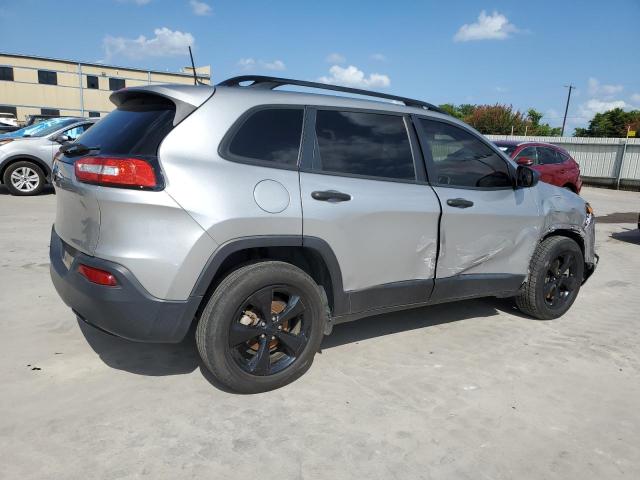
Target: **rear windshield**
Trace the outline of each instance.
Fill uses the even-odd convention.
[[[175,114],[175,105],[170,101],[156,96],[147,96],[129,100],[110,113],[79,138],[79,142],[87,147],[99,149],[99,153],[103,155],[122,155],[155,156],[161,142],[173,127],[173,122]]]

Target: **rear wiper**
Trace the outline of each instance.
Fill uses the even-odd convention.
[[[85,145],[81,143],[70,143],[72,144],[63,145],[60,149],[61,152],[68,156],[74,156],[83,155],[89,153],[93,151],[99,151],[101,147],[97,146],[91,147]]]

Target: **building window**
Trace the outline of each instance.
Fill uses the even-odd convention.
[[[14,79],[13,68],[11,67],[2,66],[1,68],[0,66],[0,80],[7,81],[13,81]]]
[[[109,78],[109,89],[113,91],[118,90],[125,88],[125,81],[124,79],[116,78]]]
[[[100,112],[90,111],[88,115],[89,115],[90,118],[99,117],[100,117]]]
[[[87,88],[90,89],[99,89],[99,84],[98,77],[96,76],[87,75],[86,79],[87,81]]]
[[[17,117],[17,108],[13,106],[8,106],[0,105],[0,113],[5,113],[12,114]]]
[[[57,85],[57,72],[41,70],[38,70],[38,83],[42,84],[53,85]]]
[[[60,110],[58,109],[41,108],[41,115],[54,116],[60,116]]]

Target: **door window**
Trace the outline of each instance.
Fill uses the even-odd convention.
[[[325,172],[399,180],[415,180],[415,169],[407,130],[402,116],[370,113],[330,110],[318,110],[316,118],[317,151],[315,157],[315,167]]]
[[[510,172],[506,162],[490,147],[475,136],[465,130],[447,123],[431,120],[421,119],[422,128],[430,150],[436,175],[435,183],[444,186],[487,188],[499,188],[512,187]]]
[[[83,124],[85,125],[80,125],[67,130],[62,133],[70,138],[70,141],[74,141],[88,129],[92,124]]]
[[[234,135],[228,147],[228,153],[240,160],[259,161],[268,162],[274,164],[294,166],[297,164],[301,139],[303,116],[303,108],[270,108],[257,111],[247,118]]]
[[[535,147],[527,147],[522,150],[518,154],[515,158],[516,161],[523,158],[528,158],[532,160],[534,164],[538,164],[538,158],[537,151]]]
[[[539,163],[542,165],[548,165],[561,163],[562,160],[560,156],[556,154],[555,150],[545,147],[537,147],[538,153]]]

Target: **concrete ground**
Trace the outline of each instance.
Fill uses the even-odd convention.
[[[640,235],[634,223],[640,208],[640,193],[585,188],[583,192],[598,214],[597,246],[602,262],[567,315],[551,322],[522,317],[506,300],[485,299],[438,306],[372,318],[336,327],[309,372],[295,383],[267,394],[243,396],[226,393],[212,385],[200,366],[192,338],[177,346],[132,344],[79,325],[71,311],[57,297],[48,275],[48,237],[55,210],[55,195],[49,194],[33,198],[15,198],[0,190],[0,477],[8,479],[256,478],[479,479],[640,479]]]

